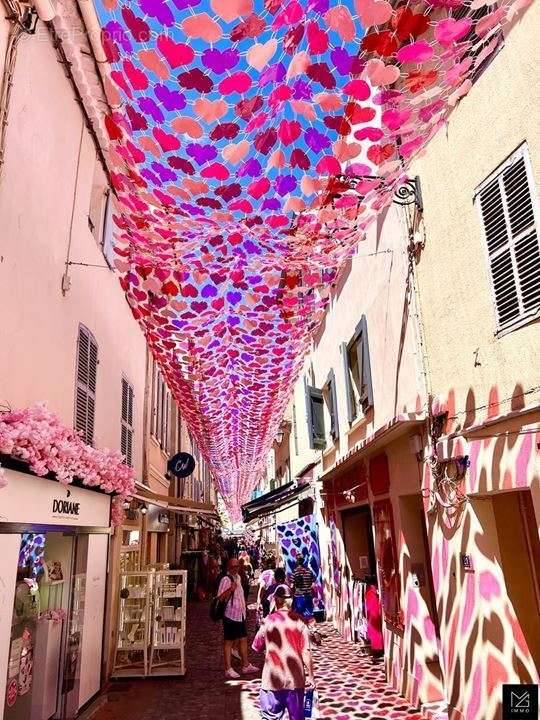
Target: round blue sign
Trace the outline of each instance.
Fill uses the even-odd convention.
[[[185,478],[192,474],[195,468],[195,460],[191,454],[184,452],[179,452],[170,459],[168,463],[168,470],[178,478]]]

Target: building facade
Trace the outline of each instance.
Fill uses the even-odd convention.
[[[530,59],[535,40],[533,28],[540,21],[539,8],[535,4],[506,37],[499,36],[499,50],[489,66],[483,67],[470,93],[453,112],[447,129],[431,141],[424,157],[415,164],[412,172],[421,178],[424,213],[419,229],[424,245],[415,268],[427,359],[429,388],[436,425],[432,433],[437,462],[425,465],[422,488],[427,498],[427,528],[439,624],[438,637],[445,693],[451,717],[470,720],[498,717],[501,701],[500,683],[537,683],[540,664],[540,547],[538,540],[540,505],[538,433],[540,429],[540,397],[538,363],[540,348],[540,262],[538,189],[540,185],[539,93]],[[412,607],[410,615],[420,621]]]
[[[76,2],[57,2],[57,15],[47,27],[27,3],[3,3],[0,24],[0,70],[3,80],[0,107],[0,299],[2,326],[0,345],[0,401],[3,409],[22,410],[43,402],[65,427],[77,429],[86,445],[120,451],[139,481],[143,476],[146,341],[126,301],[113,268],[112,233],[113,197],[106,159],[108,144],[103,117],[111,110],[98,65]],[[37,575],[43,611],[65,613],[67,622],[59,623],[33,613],[21,617],[37,632],[33,637],[34,669],[20,698],[11,694],[16,663],[14,654],[19,638],[2,636],[0,644],[1,693],[0,718],[31,717],[21,703],[38,703],[45,718],[61,707],[65,717],[73,717],[102,686],[102,660],[110,651],[111,599],[119,564],[118,539],[109,540],[110,506],[107,496],[79,487],[61,490],[57,482],[10,470],[5,496],[0,499],[4,520],[16,489],[20,487],[19,505],[28,511],[27,531],[0,530],[0,553],[7,563],[13,543],[44,553]],[[69,649],[77,659],[69,684],[57,684],[43,664],[45,646],[63,663]],[[51,523],[46,533],[35,532],[35,523]],[[5,576],[11,588],[15,572],[7,568]],[[40,517],[32,513],[32,503],[39,500]],[[58,519],[58,504],[69,512]],[[13,10],[20,12],[19,25],[14,21]],[[94,629],[107,625],[105,634]]]
[[[289,449],[292,478],[312,464],[327,612],[344,637],[358,641],[363,581],[376,573],[383,616],[385,663],[389,682],[413,703],[436,717],[476,720],[501,717],[502,683],[538,683],[540,610],[538,525],[540,520],[538,438],[540,428],[538,375],[540,296],[538,97],[530,55],[539,11],[535,5],[507,37],[498,37],[499,49],[489,64],[481,64],[472,89],[451,114],[446,131],[436,135],[409,174],[415,181],[413,203],[401,208],[394,202],[358,247],[358,253],[333,288],[330,307],[294,391]],[[480,54],[485,43],[479,42],[473,52]]]

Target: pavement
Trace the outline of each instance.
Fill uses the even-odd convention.
[[[189,606],[188,614],[186,650],[186,676],[179,678],[168,678],[112,681],[106,689],[104,700],[92,716],[92,720],[219,720],[259,720],[258,699],[260,680],[256,677],[246,680],[230,681],[225,679],[223,672],[221,625],[210,620],[207,603],[195,603]],[[320,647],[313,649],[319,701],[319,717],[337,720],[363,718],[367,720],[420,720],[422,715],[386,685],[382,665],[373,665],[370,659],[361,654],[357,646],[342,640],[328,623],[319,627],[327,636]],[[250,659],[256,666],[262,666],[264,658],[252,652]],[[250,639],[253,635],[254,612],[249,612]]]

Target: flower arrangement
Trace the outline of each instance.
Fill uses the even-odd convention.
[[[52,620],[54,624],[64,621],[67,617],[66,612],[61,608],[59,609],[50,609],[46,611],[41,612],[39,616],[39,620]]]
[[[86,487],[99,487],[102,491],[119,496],[114,498],[112,514],[114,522],[122,519],[122,505],[125,499],[134,493],[134,474],[133,469],[125,465],[123,456],[118,450],[98,449],[84,443],[77,431],[64,425],[58,415],[51,411],[43,404],[39,403],[25,409],[0,413],[0,453],[25,461],[37,476],[44,476],[51,472],[55,474],[59,482],[68,485],[77,477]],[[0,489],[6,485],[6,476],[0,466]]]

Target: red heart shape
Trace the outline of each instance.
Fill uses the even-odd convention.
[[[322,31],[316,22],[312,21],[307,24],[307,36],[309,49],[309,53],[312,55],[324,54],[327,50],[329,45],[329,41],[327,33],[323,30]]]
[[[194,51],[187,45],[183,43],[177,43],[170,37],[166,35],[159,35],[157,39],[157,44],[158,48],[167,61],[171,68],[174,69],[184,65],[189,65],[193,60],[195,56]]]
[[[399,45],[398,40],[390,30],[379,32],[374,32],[364,36],[361,45],[362,49],[368,52],[374,52],[384,57],[394,55]]]

